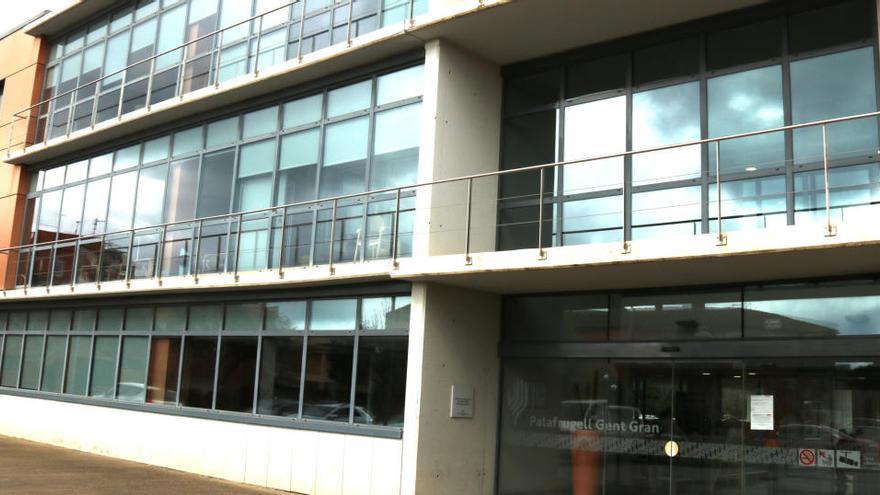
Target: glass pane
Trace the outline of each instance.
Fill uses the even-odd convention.
[[[831,168],[828,175],[831,222],[836,223],[848,222],[849,223],[869,225],[875,222],[877,205],[880,201],[880,165],[873,164],[849,167]],[[795,224],[808,223],[823,224],[827,221],[825,209],[825,174],[820,170],[795,174]]]
[[[278,302],[269,302],[265,303],[265,329],[274,331],[301,330],[305,330],[306,308],[306,301],[280,301]]]
[[[700,70],[700,61],[701,43],[698,38],[690,38],[673,42],[654,46],[635,51],[633,55],[633,83],[637,85],[660,80],[698,74]]]
[[[283,105],[283,128],[287,129],[310,123],[315,123],[321,120],[323,95],[319,94],[288,102]]]
[[[793,53],[797,53],[851,42],[867,40],[874,36],[874,23],[872,19],[875,15],[872,2],[861,0],[843,2],[791,16],[789,23],[789,39],[790,49]]]
[[[358,192],[365,190],[365,171],[368,143],[368,134],[369,120],[366,116],[327,126],[324,147],[324,161],[320,186],[320,197],[328,197]]]
[[[207,124],[207,148],[234,143],[238,138],[238,116],[225,119]]]
[[[64,392],[68,394],[79,395],[86,395],[86,391],[89,369],[89,363],[91,351],[91,337],[81,336],[71,336],[69,344],[65,381]]]
[[[357,299],[329,299],[327,300],[316,300],[312,301],[310,325],[310,330],[354,330],[356,321]]]
[[[151,341],[147,392],[146,399],[147,403],[170,404],[176,403],[180,360],[180,337],[153,337]]]
[[[327,109],[327,117],[330,118],[369,108],[371,100],[372,82],[369,80],[333,90],[328,92]]]
[[[830,337],[854,335],[877,335],[880,331],[873,320],[880,311],[880,285],[874,281],[851,281],[757,286],[744,288],[745,306],[744,313],[746,338],[774,337]]]
[[[230,304],[226,305],[226,315],[224,329],[232,331],[250,331],[254,332],[262,329],[262,303],[242,303],[238,304]]]
[[[92,371],[89,396],[111,398],[115,397],[115,384],[118,348],[119,344],[119,337],[95,337],[95,343],[94,354],[92,364]]]
[[[701,233],[702,203],[700,186],[652,191],[633,194],[632,203],[633,210],[632,215],[633,231],[632,235],[634,240],[655,237],[682,235],[695,235]]]
[[[89,164],[89,178],[100,176],[110,172],[112,167],[112,162],[113,156],[111,152],[100,156],[91,158]]]
[[[707,51],[708,57],[708,69],[713,70],[776,58],[780,56],[782,51],[782,24],[777,18],[731,29],[719,31],[709,34]]]
[[[105,232],[105,227],[108,203],[108,196],[110,189],[110,179],[103,179],[96,181],[92,181],[88,183],[86,191],[81,234],[87,235]],[[127,191],[126,197],[132,198],[132,188]],[[130,214],[129,216],[129,226],[130,224]]]
[[[27,320],[28,316],[26,312],[22,311],[18,311],[9,313],[8,331],[25,331],[27,328]]]
[[[107,230],[111,232],[119,231],[131,228],[134,211],[135,192],[137,183],[138,173],[133,171],[128,173],[113,176],[112,181],[107,222]],[[151,176],[154,171],[159,173],[159,170],[150,169],[150,171],[141,171],[144,187],[144,194],[163,191],[154,184],[155,180]],[[138,204],[147,203],[147,198],[139,198]],[[84,227],[89,228],[88,223]],[[161,167],[163,172],[165,168]],[[164,180],[164,176],[160,178]]]
[[[218,304],[216,305],[196,305],[190,306],[189,324],[188,329],[191,331],[206,331],[215,332],[220,330],[223,322],[223,305]]]
[[[575,201],[564,202],[563,209],[564,237],[562,241],[564,245],[592,243],[613,242],[622,240],[623,208],[623,199],[621,195]],[[536,235],[533,230],[532,235]]]
[[[701,136],[700,101],[699,81],[633,94],[632,148],[638,150],[699,140]],[[634,185],[699,177],[701,172],[701,151],[698,145],[632,156]]]
[[[72,238],[78,236],[85,192],[85,185],[82,184],[74,187],[69,187],[64,190],[64,195],[62,205],[60,212],[59,235],[59,239]]]
[[[48,325],[48,311],[30,311],[28,317],[27,330],[32,332],[34,331],[41,332],[46,330]]]
[[[75,331],[92,331],[95,327],[97,319],[97,310],[77,310],[74,314],[72,330]]]
[[[221,344],[219,362],[216,409],[221,410],[240,412],[253,412],[254,386],[256,369],[257,337],[223,337]]]
[[[396,101],[419,96],[422,94],[422,89],[424,77],[424,66],[420,65],[389,74],[381,76],[377,78],[377,105],[382,105]]]
[[[873,48],[869,47],[829,55],[791,62],[792,123],[800,123],[872,112],[877,110]],[[876,117],[829,125],[827,129],[829,159],[873,157],[878,150],[878,133]],[[794,130],[794,145],[795,163],[823,162],[821,126]]]
[[[354,418],[355,424],[372,424],[403,427],[406,383],[407,337],[374,337],[360,339],[358,350],[358,363]]]
[[[565,109],[565,130],[564,159],[568,160],[624,152],[626,148],[626,98],[622,96],[569,107]],[[592,161],[581,164],[566,165],[563,169],[563,194],[574,194],[603,189],[620,187],[623,179],[623,157]]]
[[[243,138],[245,139],[273,132],[277,129],[278,109],[277,105],[245,114],[243,118]]]
[[[45,355],[43,365],[42,383],[40,389],[47,392],[60,393],[62,390],[62,379],[64,368],[66,346],[67,344],[67,337],[59,336],[47,336]]]
[[[787,222],[785,212],[786,208],[785,177],[769,177],[767,178],[738,181],[722,182],[721,188],[722,210],[722,229],[726,231],[756,229],[785,226]],[[709,186],[709,209],[710,231],[717,232],[717,222],[711,221],[717,218],[718,212],[716,187],[713,183]]]
[[[505,339],[524,341],[603,341],[608,339],[608,297],[604,295],[586,296],[579,295],[573,296],[554,295],[552,296],[522,296],[505,299],[503,307]]]
[[[262,340],[259,387],[259,394],[257,406],[257,413],[279,416],[294,417],[298,416],[299,410],[299,397],[303,346],[302,337],[267,337]]]
[[[247,177],[264,173],[271,172],[274,167],[275,157],[275,139],[269,139],[260,142],[248,144],[241,147],[241,155],[238,173],[239,178]]]
[[[383,297],[377,297],[375,298],[365,298],[362,300],[361,315],[361,328],[366,330],[407,329],[409,325],[410,308],[408,303],[401,305],[401,298]]]
[[[553,70],[544,72],[508,79],[505,86],[505,113],[510,114],[517,113],[554,104],[559,100],[561,79],[558,71]]]
[[[49,331],[66,331],[69,329],[72,315],[72,310],[52,310],[50,314]],[[0,314],[0,330],[3,330],[3,316]]]
[[[157,199],[165,197],[165,180],[168,168],[166,164],[154,167],[142,169],[139,176],[135,218],[134,223],[134,228],[154,225],[162,224],[162,206],[164,202]]]
[[[69,184],[80,181],[85,179],[87,174],[88,160],[83,160],[69,165],[68,164],[65,179],[65,184]]]
[[[185,154],[192,153],[201,150],[203,146],[202,141],[202,127],[196,127],[194,128],[178,132],[174,134],[173,149],[173,156],[179,156]]]
[[[742,307],[739,290],[729,292],[700,292],[690,293],[612,295],[611,340],[671,340],[737,338],[741,337],[741,323]]]
[[[139,144],[116,151],[114,163],[114,171],[130,168],[138,165],[140,158],[140,146]]]
[[[370,189],[379,189],[417,183],[417,177],[419,146],[419,132],[420,104],[416,104],[383,112],[376,114],[373,156],[370,184]]]
[[[199,158],[195,157],[172,162],[169,167],[166,183],[165,212],[165,222],[169,223],[187,220],[195,218],[196,196],[193,192],[198,188]]]
[[[98,324],[96,329],[99,331],[118,331],[122,330],[123,326],[124,309],[120,308],[102,308],[99,312]]]
[[[159,31],[157,46],[157,52],[161,53],[181,45],[184,41],[186,17],[186,5],[181,6],[164,12],[161,17]],[[181,55],[181,51],[174,51],[156,59],[156,69],[160,70],[168,67],[174,65],[179,62]]]
[[[118,399],[126,401],[143,402],[146,394],[147,354],[148,339],[144,337],[124,337],[122,344],[122,354],[120,360],[118,391]]]
[[[145,142],[144,149],[142,163],[147,164],[156,161],[165,159],[168,157],[170,142],[170,136],[166,136]]]
[[[708,79],[708,128],[710,137],[715,137],[778,127],[783,125],[782,75],[781,67],[777,65]],[[784,167],[784,137],[782,133],[774,133],[721,142],[721,174],[772,168]],[[714,174],[715,168],[714,145],[709,145],[710,174]]]
[[[25,336],[25,342],[22,367],[21,372],[20,389],[36,390],[39,388],[40,372],[42,364],[41,362],[43,350],[44,336]]]
[[[21,362],[21,358],[23,337],[19,335],[6,335],[3,351],[2,367],[0,367],[0,385],[7,387],[18,387],[18,382],[19,370]]]
[[[213,401],[213,388],[217,346],[217,337],[187,337],[184,348],[183,366],[181,370],[180,405],[184,406],[211,409]]]
[[[314,199],[319,147],[319,129],[312,129],[283,136],[281,141],[280,182],[279,180],[277,204],[289,204]]]
[[[161,305],[156,308],[155,319],[155,329],[157,332],[170,331],[182,331],[186,328],[187,310],[187,306],[167,306]]]
[[[130,307],[126,309],[125,322],[125,331],[148,332],[152,330],[153,326],[153,317],[154,311],[152,307]]]
[[[230,212],[233,179],[235,162],[235,150],[231,149],[205,155],[203,159],[197,206],[197,218],[224,214]]]
[[[303,418],[349,423],[352,364],[354,341],[353,337],[311,337],[309,341],[307,352],[306,371],[304,387],[303,410]]]

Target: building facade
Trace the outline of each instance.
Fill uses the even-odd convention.
[[[878,4],[875,0],[725,1],[545,0],[79,0],[0,39],[0,160],[0,434],[304,494],[872,494],[880,490],[880,297]]]

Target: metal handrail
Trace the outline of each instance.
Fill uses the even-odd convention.
[[[183,225],[201,221],[219,220],[240,216],[250,216],[274,212],[280,209],[309,207],[357,198],[373,200],[373,196],[391,193],[402,192],[438,185],[484,178],[495,177],[577,164],[693,146],[743,138],[809,127],[821,126],[873,117],[880,117],[880,111],[821,120],[761,130],[703,139],[681,143],[582,158],[529,166],[514,169],[493,171],[422,182],[402,186],[382,188],[358,193],[352,193],[252,210],[196,218],[188,220],[162,223],[143,227],[127,229],[99,234],[92,234],[52,241],[0,248],[0,252],[31,247],[39,247],[59,243],[70,243],[99,237],[103,235],[108,236],[160,229],[177,225]],[[391,197],[386,200],[395,199]]]
[[[50,104],[56,100],[73,95],[83,89],[94,85],[95,87],[103,81],[121,75],[124,79],[130,69],[147,63],[151,64],[149,79],[151,83],[155,75],[152,69],[157,59],[166,55],[185,50],[191,45],[218,35],[221,35],[221,43],[217,46],[217,51],[222,51],[222,37],[223,33],[258,20],[260,25],[256,33],[257,41],[257,59],[255,63],[254,74],[258,75],[259,46],[263,33],[263,21],[264,17],[299,4],[303,4],[302,17],[299,21],[301,25],[299,40],[299,47],[301,47],[304,34],[302,27],[306,12],[305,5],[307,0],[296,0],[221,28],[139,61],[135,62],[93,81],[81,84],[74,88],[29,106],[12,114],[10,122],[1,124],[0,128],[9,126],[10,143],[16,121],[23,119],[30,120],[34,109]],[[349,32],[347,41],[350,47],[351,41],[351,26],[352,22],[351,7],[355,0],[350,0],[350,4],[348,20]],[[120,99],[118,111],[120,117],[122,113],[122,94],[124,90],[125,80],[123,79],[121,86]],[[415,0],[409,0],[410,21],[413,15]],[[66,135],[69,136],[72,126],[72,122],[68,121]],[[92,113],[92,127],[96,116],[96,110],[93,106]],[[151,104],[148,91],[146,107]],[[186,60],[185,53],[180,64],[185,64]],[[215,88],[219,83],[219,78],[215,77]],[[7,148],[7,157],[10,153],[11,144]],[[182,80],[179,89],[183,96]],[[94,98],[97,103],[98,95],[97,89]],[[253,35],[249,32],[245,37],[249,38]],[[301,59],[301,54],[299,50],[297,59]],[[217,69],[219,73],[219,55]],[[72,111],[68,120],[72,120]]]

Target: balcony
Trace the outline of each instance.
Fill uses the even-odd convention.
[[[431,279],[497,290],[527,290],[537,282],[522,279],[533,269],[551,270],[577,280],[578,270],[592,270],[626,285],[624,274],[640,271],[668,281],[679,276],[699,281],[703,269],[717,284],[720,270],[731,280],[756,275],[743,267],[763,270],[759,277],[792,276],[788,269],[812,269],[811,274],[872,271],[880,267],[875,251],[880,241],[880,172],[875,149],[854,148],[841,127],[856,121],[875,123],[880,111],[653,148],[455,178],[129,230],[55,240],[0,250],[0,266],[5,266],[5,299],[208,286],[323,283],[334,280]],[[610,162],[642,156],[654,157],[696,147],[710,159],[712,181],[705,196],[682,188],[633,194],[630,180],[610,185],[596,174]],[[743,188],[742,174],[725,172],[736,144],[757,136],[788,134],[809,129],[818,137],[816,162],[812,164],[766,163]],[[580,190],[559,191],[552,179],[561,170],[580,171]],[[794,176],[792,187],[780,186],[787,173]],[[591,196],[597,187],[603,189],[596,199]]]

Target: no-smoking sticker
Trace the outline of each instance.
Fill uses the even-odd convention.
[[[816,451],[812,449],[800,449],[798,453],[798,460],[800,465],[810,467],[814,466],[816,462]]]

